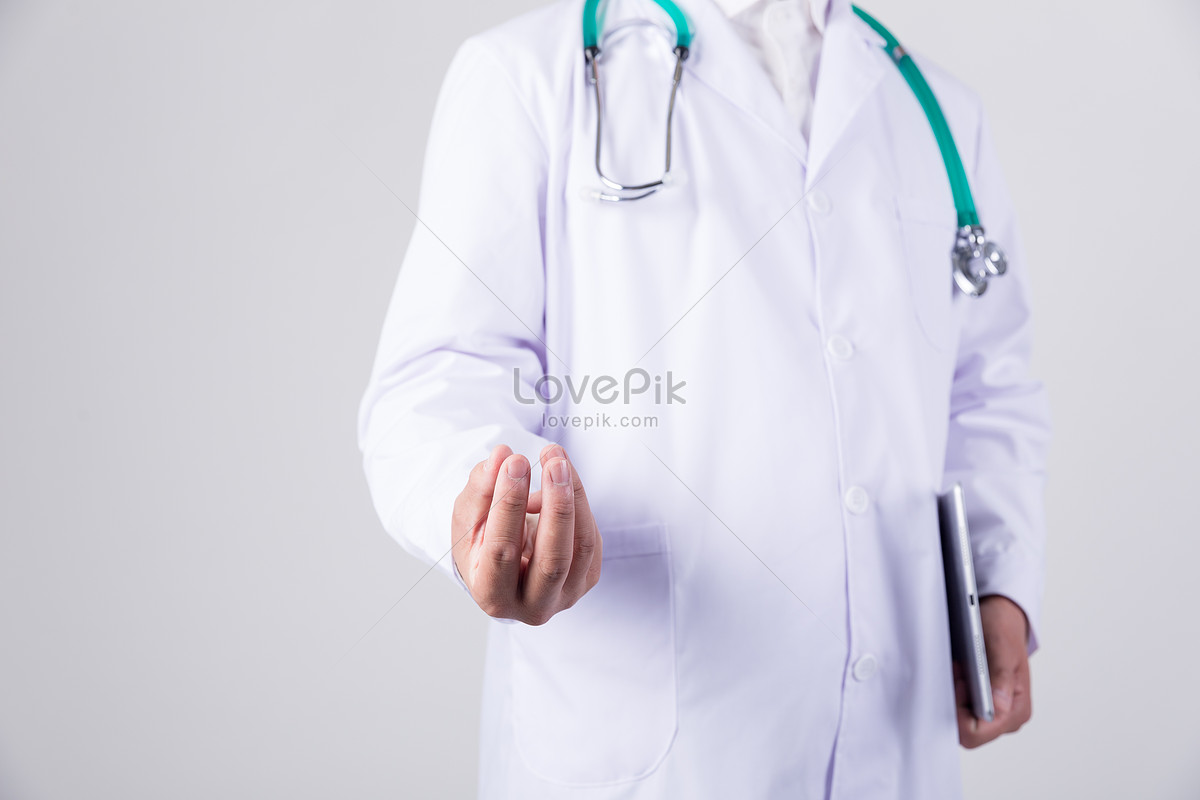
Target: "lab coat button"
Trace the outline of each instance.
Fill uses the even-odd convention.
[[[869,503],[869,496],[865,489],[860,486],[853,486],[848,489],[845,494],[844,501],[846,507],[852,514],[862,514],[868,509]]]
[[[830,199],[826,193],[820,190],[813,190],[807,194],[807,202],[810,209],[815,213],[824,215],[830,212],[832,206]]]
[[[830,354],[835,358],[842,361],[846,361],[853,357],[854,353],[854,346],[846,337],[836,334],[827,339],[827,348]]]
[[[853,667],[853,676],[860,681],[865,681],[873,677],[877,670],[878,665],[877,660],[872,654],[865,654],[856,661]]]

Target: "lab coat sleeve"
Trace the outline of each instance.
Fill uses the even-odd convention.
[[[539,436],[542,404],[534,404],[532,383],[545,373],[543,237],[547,157],[543,141],[514,86],[485,43],[468,39],[453,59],[437,103],[428,144],[415,229],[391,297],[369,382],[359,408],[357,434],[367,480],[377,513],[387,531],[410,552],[465,587],[450,556],[452,540],[468,531],[451,530],[452,503],[465,486],[471,468],[500,443],[528,456],[533,466],[533,489],[541,483],[536,457],[548,441]]]
[[[1046,456],[1051,432],[1045,389],[1029,372],[1033,337],[1031,314],[1030,279],[1011,200],[1005,185],[986,119],[980,110],[975,163],[971,183],[980,217],[989,238],[1003,247],[1009,259],[1009,273],[992,280],[983,298],[960,297],[961,333],[952,388],[946,468],[946,485],[959,481],[964,486],[979,595],[1005,595],[1021,607],[1030,623],[1029,653],[1036,651],[1043,590],[1045,524],[1043,501]]]

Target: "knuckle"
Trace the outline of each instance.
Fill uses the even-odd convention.
[[[518,563],[521,557],[521,549],[516,543],[509,541],[493,541],[487,545],[486,554],[489,560],[501,567],[509,567]]]
[[[573,521],[574,514],[572,506],[558,503],[553,503],[543,510],[543,515],[549,517],[551,522],[560,526],[570,526]]]
[[[594,554],[596,547],[595,539],[593,537],[577,536],[574,542],[574,554],[575,558],[581,560],[590,559]]]
[[[514,511],[518,510],[524,512],[527,500],[523,494],[515,489],[510,489],[502,494],[496,501],[496,505],[505,511]]]
[[[564,579],[570,568],[570,560],[562,558],[553,557],[540,560],[538,564],[538,571],[542,578],[549,582],[554,583]]]
[[[515,490],[511,490],[504,493],[501,497],[497,499],[496,505],[501,509],[505,511],[524,510],[525,504],[525,498]]]

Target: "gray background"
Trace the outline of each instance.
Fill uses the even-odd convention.
[[[342,656],[425,572],[382,532],[368,500],[354,439],[354,416],[412,218],[358,158],[413,206],[432,103],[451,54],[464,37],[536,5],[532,0],[453,2],[6,2],[0,2],[0,772],[0,798],[301,798],[468,797],[473,791],[484,618],[439,576],[422,582],[347,656]],[[1200,5],[1183,0],[1130,3],[872,1],[869,6],[907,42],[959,75],[985,97],[1034,264],[1040,375],[1049,383],[1057,428],[1048,498],[1051,534],[1043,651],[1033,661],[1035,717],[1022,733],[963,756],[970,797],[1194,798],[1200,795],[1195,589],[1197,448],[1196,259]]]

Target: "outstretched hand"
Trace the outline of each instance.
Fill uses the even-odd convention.
[[[453,559],[475,602],[490,616],[540,625],[579,600],[599,580],[602,557],[602,540],[578,475],[560,445],[549,445],[541,451],[542,490],[530,493],[531,466],[527,459],[503,445],[495,447],[488,459],[475,465],[455,503],[452,523]]]

